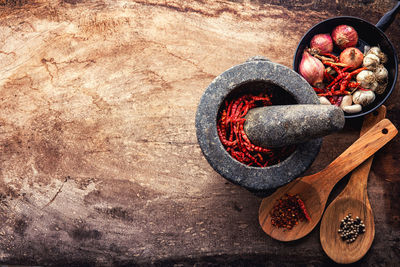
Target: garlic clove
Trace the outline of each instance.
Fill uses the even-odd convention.
[[[352,95],[345,95],[342,100],[340,107],[343,109],[343,107],[344,107],[352,105],[353,102],[352,97],[353,99]]]
[[[359,84],[360,82],[361,87],[368,89],[370,89],[370,88],[375,81],[376,83],[376,78],[373,72],[369,70],[364,70],[357,74],[356,79]]]
[[[369,69],[370,70],[375,70],[378,65],[380,64],[380,60],[379,57],[371,53],[370,53],[366,55],[363,60],[363,66]]]
[[[379,83],[387,83],[388,79],[388,72],[386,68],[382,65],[378,65],[374,72],[376,79]]]
[[[378,83],[378,85],[374,92],[377,94],[383,94],[385,91],[387,87],[388,83],[387,82],[385,83]]]
[[[320,99],[319,100],[322,105],[331,105],[331,103],[326,97],[322,96],[318,98]]]
[[[361,111],[362,110],[362,106],[360,104],[356,104],[354,105],[346,106],[342,108],[343,110],[344,111],[348,113],[356,113]]]
[[[369,105],[371,103],[375,100],[375,93],[372,91],[367,91],[357,90],[353,95],[353,101],[355,104],[359,104],[363,106]]]

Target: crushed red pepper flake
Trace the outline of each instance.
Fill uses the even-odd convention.
[[[301,221],[310,221],[311,219],[309,215],[303,202],[297,194],[293,195],[286,194],[278,200],[275,205],[270,212],[272,225],[279,228],[284,228],[290,230]]]

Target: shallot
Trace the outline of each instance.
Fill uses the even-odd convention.
[[[362,52],[359,49],[352,47],[344,49],[340,55],[340,62],[343,63],[352,68],[356,68],[360,66],[363,62],[364,57]]]
[[[355,29],[352,27],[348,25],[338,25],[332,32],[332,38],[336,45],[342,50],[349,47],[355,47],[358,41],[358,35]]]
[[[318,59],[312,56],[306,51],[304,51],[301,62],[300,63],[299,70],[300,74],[304,77],[306,81],[312,85],[317,87],[321,85],[323,81],[324,75],[324,71],[325,69],[323,63]]]
[[[316,34],[312,39],[310,43],[310,47],[311,49],[315,49],[319,53],[331,53],[333,50],[333,44],[331,36],[328,34]]]

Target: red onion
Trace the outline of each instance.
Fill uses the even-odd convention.
[[[345,64],[352,68],[356,68],[360,66],[363,62],[364,57],[362,52],[359,49],[352,47],[344,49],[340,55],[340,62]]]
[[[333,44],[331,36],[328,34],[316,34],[312,39],[310,43],[310,48],[315,49],[320,53],[331,53],[333,49]]]
[[[353,27],[346,25],[339,25],[333,30],[332,34],[332,38],[336,45],[342,50],[349,47],[355,47],[358,41],[358,35],[356,31]]]
[[[324,68],[325,70],[323,63],[318,59],[312,56],[306,51],[304,51],[301,62],[300,61],[299,70],[300,74],[305,78],[307,82],[314,86],[318,87],[318,83],[319,84],[323,82],[324,74]]]

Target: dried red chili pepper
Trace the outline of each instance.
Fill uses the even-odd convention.
[[[272,93],[267,91],[259,94],[243,94],[226,100],[219,113],[219,118],[217,124],[217,129],[220,140],[230,155],[241,163],[246,164],[250,166],[265,167],[278,163],[286,158],[293,153],[295,146],[290,146],[282,148],[265,148],[254,145],[248,138],[244,130],[245,117],[251,108],[272,105]]]
[[[342,71],[337,64],[339,63],[333,63],[328,61],[324,61],[323,64],[331,67],[338,73],[336,74],[341,74],[342,72]]]
[[[366,69],[362,67],[349,72],[352,68],[342,63],[327,61],[323,61],[323,64],[330,67],[334,69],[336,73],[336,77],[330,75],[325,69],[324,83],[328,85],[323,88],[314,88],[314,90],[318,96],[325,96],[329,100],[331,104],[340,105],[342,98],[337,96],[342,96],[353,93],[355,89],[361,89],[358,83],[351,80],[360,72]],[[331,58],[334,58],[334,55],[331,55]],[[324,54],[328,57],[329,55]]]
[[[339,57],[336,56],[330,53],[321,53],[322,56],[326,56],[332,58],[335,62],[339,62]]]
[[[308,213],[305,207],[305,205],[303,201],[302,201],[298,195],[296,195],[297,199],[297,200],[304,215],[309,222],[311,219],[311,218]]]

